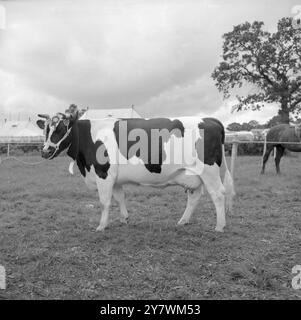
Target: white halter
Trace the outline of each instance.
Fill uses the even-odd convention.
[[[47,142],[46,140],[43,149],[45,151],[50,147],[56,148],[53,154],[50,158],[51,160],[56,153],[59,148],[60,144],[68,137],[70,133],[72,128],[69,128],[67,125],[67,130],[65,134],[61,140],[59,142],[55,143],[51,142],[51,140],[50,140],[53,133],[56,128],[55,126],[51,126],[50,129],[50,133],[49,131]]]

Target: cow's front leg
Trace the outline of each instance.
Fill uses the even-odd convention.
[[[108,176],[105,180],[101,178],[97,178],[97,185],[100,202],[103,207],[101,214],[100,224],[99,225],[96,230],[97,231],[102,231],[107,227],[109,218],[109,211],[111,203],[112,196],[113,190],[113,183],[112,179]]]
[[[122,186],[115,184],[113,190],[113,196],[116,201],[119,205],[120,209],[120,220],[121,222],[126,224],[128,221],[128,213],[125,202],[125,195]]]
[[[101,215],[100,223],[96,230],[97,231],[102,231],[107,227],[108,223],[108,219],[109,213],[110,203],[105,203],[107,204],[103,204],[103,209]]]
[[[198,188],[194,190],[188,190],[188,196],[187,205],[184,213],[180,220],[178,221],[178,225],[184,225],[188,223],[189,223],[191,216],[196,208],[199,202],[201,196],[203,192],[203,185]]]

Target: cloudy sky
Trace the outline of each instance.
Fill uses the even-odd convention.
[[[208,115],[217,117],[226,123],[255,119],[264,122],[278,112],[275,106],[267,106],[264,111],[230,114],[232,100],[223,101],[222,96],[215,87],[210,75],[220,59],[222,43],[222,34],[231,30],[234,25],[247,21],[262,20],[270,32],[274,29],[279,18],[292,15],[292,7],[297,4],[295,0],[263,0],[180,0],[167,1],[145,0],[86,1],[66,0],[14,0],[0,2],[0,118],[9,116],[14,119],[41,112],[52,113],[63,110],[71,103],[92,108],[106,108],[129,107],[133,104],[138,112],[144,116]]]

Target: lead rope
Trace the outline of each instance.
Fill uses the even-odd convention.
[[[1,164],[6,161],[9,160],[14,160],[21,163],[28,165],[38,165],[46,161],[48,160],[46,159],[44,159],[38,162],[27,162],[20,159],[16,157],[12,156],[7,157],[3,159],[2,159],[0,155],[0,164]]]

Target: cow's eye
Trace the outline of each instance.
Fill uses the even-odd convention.
[[[53,121],[54,124],[57,124],[59,122],[59,118],[57,117],[53,117],[52,121]]]
[[[67,128],[69,125],[69,121],[70,120],[66,119],[64,120],[63,121],[64,124]]]

